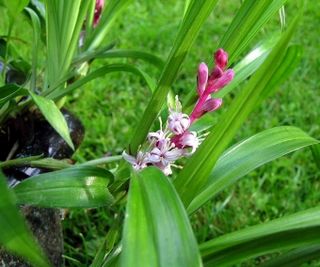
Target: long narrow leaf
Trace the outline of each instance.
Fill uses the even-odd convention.
[[[206,242],[200,245],[201,254],[204,256],[208,255],[229,247],[249,241],[262,236],[265,236],[279,232],[287,231],[301,228],[314,227],[320,225],[320,207],[319,207],[309,209],[290,215],[280,218],[261,224],[245,228],[216,238]]]
[[[313,227],[301,228],[298,229],[280,232],[279,232],[251,240],[231,247],[210,255],[206,256],[204,259],[204,266],[218,266],[225,267],[232,266],[237,263],[240,263],[251,258],[252,258],[271,253],[280,252],[285,250],[307,246],[312,245],[319,244],[320,240],[320,226]]]
[[[47,207],[82,207],[89,208],[110,205],[113,201],[113,196],[108,192],[107,186],[113,177],[111,173],[103,169],[99,168],[86,166],[87,167],[77,167],[67,168],[63,170],[42,174],[30,178],[18,184],[14,189],[19,204],[28,204]]]
[[[290,27],[277,44],[263,64],[259,68],[246,85],[239,95],[233,102],[230,108],[221,118],[220,122],[214,130],[209,135],[189,160],[184,168],[174,182],[178,192],[187,207],[193,199],[207,182],[208,177],[220,155],[228,145],[242,124],[253,110],[265,97],[264,93],[266,89],[270,90],[269,83],[281,63],[285,55],[286,48],[293,33],[297,25],[299,16],[293,22]]]
[[[274,14],[282,7],[286,0],[271,0],[267,1],[245,0],[240,9],[220,42],[219,47],[223,47],[229,54],[229,61],[233,62],[236,57],[241,54],[255,36]]]
[[[281,255],[272,260],[268,261],[264,264],[261,265],[261,267],[280,267],[278,266],[285,267],[300,267],[302,264],[312,260],[319,259],[320,259],[320,245],[316,245],[310,246],[299,249],[296,249],[288,252]]]
[[[162,172],[155,168],[148,168],[139,173],[134,175],[131,180],[122,243],[123,249],[120,258],[120,266],[126,267],[147,266],[159,267],[176,266],[201,266],[201,262],[196,241],[194,236],[185,210],[170,181],[164,176]]]
[[[178,34],[175,40],[174,45],[164,67],[155,91],[144,113],[142,118],[136,128],[130,143],[130,153],[135,154],[140,144],[143,143],[147,135],[149,129],[151,125],[156,118],[166,100],[166,97],[175,78],[200,29],[203,24],[213,9],[216,4],[217,0],[197,0],[191,2],[185,15]]]
[[[140,76],[144,79],[148,86],[151,91],[153,91],[155,87],[155,83],[151,77],[147,74],[134,66],[127,64],[111,64],[100,68],[88,74],[88,75],[81,79],[73,83],[67,87],[62,90],[58,91],[56,91],[48,95],[48,98],[55,100],[60,98],[70,93],[74,90],[91,81],[108,73],[115,72],[130,72]]]
[[[226,151],[219,159],[202,191],[197,195],[188,208],[188,212],[193,212],[224,189],[239,180],[239,179],[258,167],[286,154],[299,149],[319,143],[319,142],[305,133],[301,130],[294,127],[284,126],[270,129],[264,131],[236,144]]]
[[[21,215],[16,207],[14,194],[8,189],[6,184],[6,180],[1,171],[0,172],[0,227],[1,231],[0,236],[0,242],[3,247],[8,250],[14,253],[23,257],[32,263],[36,266],[49,266],[47,261],[44,257],[38,245],[34,240],[30,232],[25,224]]]
[[[119,50],[104,51],[98,52],[100,51],[90,51],[81,55],[74,60],[74,63],[78,63],[80,62],[87,61],[93,58],[129,58],[140,59],[154,65],[160,69],[162,69],[164,65],[164,63],[162,59],[154,54],[142,51],[134,50],[123,50],[119,49]]]
[[[29,92],[36,105],[37,105],[43,115],[50,124],[59,134],[66,142],[73,150],[74,146],[71,139],[67,123],[64,117],[58,108],[53,101],[37,95],[31,92]]]

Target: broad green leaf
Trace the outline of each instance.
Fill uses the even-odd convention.
[[[233,264],[238,264],[246,260],[263,255],[271,253],[275,253],[305,246],[319,244],[320,240],[320,226],[313,227],[301,228],[295,230],[279,232],[242,243],[220,251],[211,255],[204,257],[204,266],[216,266],[227,267],[235,265]],[[276,265],[279,266],[283,265]]]
[[[201,191],[193,200],[188,208],[188,212],[193,212],[199,208],[205,203],[227,187],[233,184],[250,172],[258,167],[286,154],[299,149],[319,143],[320,142],[311,137],[301,130],[297,128],[288,126],[270,128],[234,145],[230,148],[220,157],[211,173],[207,182]]]
[[[41,25],[40,20],[38,16],[33,10],[29,8],[25,8],[29,15],[30,16],[33,28],[33,35],[32,54],[32,74],[31,81],[30,86],[31,84],[31,90],[35,90],[36,89],[37,69],[37,63],[39,50],[39,46],[41,30]]]
[[[33,100],[40,110],[43,115],[50,124],[53,127],[72,149],[74,149],[74,146],[71,139],[67,123],[63,115],[53,101],[51,100],[35,94],[30,91],[31,92],[29,92]]]
[[[191,157],[183,169],[175,180],[174,183],[179,194],[185,205],[188,206],[201,189],[207,183],[208,177],[220,155],[226,148],[242,124],[254,109],[266,96],[266,90],[270,90],[269,84],[276,72],[279,68],[279,64],[283,64],[283,59],[285,55],[286,48],[297,25],[298,18],[297,16],[288,30],[281,38],[268,57],[235,99],[228,110],[223,115],[214,129],[203,142],[198,149]]]
[[[14,84],[10,84],[0,87],[0,107],[8,101],[18,96],[23,96],[28,95],[28,91],[25,89],[18,86]]]
[[[107,34],[116,18],[119,16],[124,9],[132,0],[108,0],[106,3],[102,13],[102,15],[98,24],[96,28],[90,31],[90,35],[86,38],[85,43],[85,50],[92,50],[97,48],[101,43]]]
[[[27,204],[48,207],[80,207],[89,208],[110,205],[113,201],[113,197],[109,192],[107,188],[109,183],[113,178],[112,174],[104,169],[93,167],[78,167],[68,168],[58,171],[41,174],[30,178],[18,184],[14,189],[17,199],[18,204]]]
[[[292,250],[277,257],[276,258],[266,262],[266,263],[261,265],[261,267],[280,267],[278,266],[285,267],[299,267],[304,263],[310,262],[311,260],[320,259],[320,245],[316,244],[318,245],[314,245]]]
[[[77,63],[87,61],[91,59],[102,58],[129,58],[140,59],[152,64],[161,69],[163,68],[164,64],[163,60],[159,57],[151,53],[135,50],[124,50],[118,49],[120,50],[102,51],[101,50],[95,51],[90,51],[79,56],[79,57],[75,58],[74,63]]]
[[[282,7],[286,0],[271,0],[267,1],[245,0],[240,9],[237,13],[225,34],[224,35],[218,47],[221,47],[229,53],[229,63],[233,63],[237,56],[241,54],[264,25],[268,22],[271,17],[275,15],[278,10]]]
[[[197,0],[191,2],[183,19],[180,29],[176,38],[172,49],[164,67],[155,91],[139,123],[136,128],[129,146],[130,154],[135,154],[140,144],[144,142],[150,127],[157,116],[166,100],[166,98],[171,86],[175,79],[182,64],[194,41],[201,27],[215,6],[217,1],[218,0]]]
[[[194,236],[185,210],[171,183],[160,170],[151,167],[133,175],[130,186],[126,212],[126,216],[123,233],[122,248],[122,252],[120,256],[120,266],[126,267],[147,266],[159,267],[176,266],[202,266],[196,241]]]
[[[201,254],[208,266],[230,266],[236,262],[267,253],[296,248],[306,245],[319,243],[320,239],[320,207],[316,207],[277,219],[261,224],[253,226],[215,238],[200,245]]]
[[[32,236],[16,206],[14,194],[7,187],[6,180],[1,171],[0,172],[0,227],[1,231],[0,238],[0,243],[4,248],[13,253],[23,257],[32,263],[36,266],[49,266],[48,262],[43,255],[38,244],[34,240]]]
[[[48,98],[56,100],[70,93],[74,90],[91,81],[94,79],[98,78],[108,73],[115,72],[123,71],[126,72],[130,72],[140,76],[144,79],[151,91],[153,91],[155,87],[155,83],[151,77],[147,74],[134,66],[127,64],[111,64],[100,68],[90,73],[83,78],[79,80],[78,80],[62,90],[56,91],[48,95]]]

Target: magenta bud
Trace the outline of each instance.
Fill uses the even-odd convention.
[[[201,96],[205,89],[207,83],[208,77],[208,68],[206,64],[204,63],[200,63],[198,69],[197,91],[199,96]]]
[[[215,65],[221,68],[221,69],[225,69],[226,65],[227,67],[228,61],[228,55],[224,50],[220,48],[220,49],[217,50],[214,55]]]
[[[94,27],[96,27],[100,20],[101,15],[104,4],[104,0],[96,0],[94,15],[94,19],[93,23]]]
[[[202,112],[204,113],[213,111],[218,109],[222,104],[222,99],[220,98],[213,98],[206,100],[206,101],[203,105],[201,109]]]

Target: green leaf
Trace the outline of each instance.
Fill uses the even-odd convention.
[[[58,171],[41,174],[30,178],[18,184],[14,189],[19,204],[27,204],[48,207],[80,207],[89,208],[110,205],[113,201],[113,197],[108,191],[107,186],[113,178],[111,173],[103,169],[95,167],[78,167],[68,168]]]
[[[32,54],[32,69],[31,86],[31,90],[35,90],[36,89],[37,69],[37,63],[39,50],[39,46],[41,30],[41,25],[40,20],[38,16],[33,10],[29,8],[25,8],[29,15],[30,16],[33,28],[33,35]]]
[[[135,173],[131,180],[127,205],[122,244],[123,249],[120,258],[120,266],[130,267],[143,266],[165,267],[170,266],[201,266],[201,262],[196,241],[194,236],[185,210],[171,183],[160,170],[150,167],[139,173]]]
[[[39,155],[37,156],[33,156],[21,158],[17,158],[15,159],[9,160],[2,162],[0,160],[0,170],[2,167],[2,169],[14,166],[24,166],[29,164],[33,161],[40,159],[43,156]]]
[[[43,115],[49,123],[66,142],[74,151],[74,146],[71,139],[67,123],[63,115],[53,101],[37,95],[33,93],[30,90],[30,94],[35,103],[38,107]]]
[[[151,77],[146,73],[139,69],[134,66],[127,64],[111,64],[100,68],[90,73],[83,78],[79,80],[78,80],[62,90],[56,91],[48,95],[48,98],[56,100],[70,93],[74,90],[91,81],[104,75],[108,73],[115,72],[119,72],[121,71],[133,73],[140,76],[144,79],[151,91],[153,91],[155,87],[155,83]]]
[[[226,148],[242,124],[254,109],[266,96],[266,90],[270,90],[269,84],[276,72],[279,68],[279,64],[283,64],[283,59],[285,55],[286,48],[293,33],[297,25],[299,17],[296,17],[288,30],[282,37],[264,62],[232,103],[228,111],[224,113],[216,127],[208,136],[195,153],[191,157],[174,182],[177,190],[185,205],[188,206],[201,189],[207,182],[208,177],[220,155]]]
[[[251,258],[257,257],[262,255],[284,251],[298,247],[319,244],[320,240],[320,225],[315,227],[301,228],[289,231],[285,231],[277,233],[272,234],[236,245],[213,254],[204,258],[204,266],[219,266],[224,267],[232,266],[237,263],[240,263]],[[279,266],[283,265],[276,265]]]
[[[14,84],[10,84],[0,87],[0,107],[8,101],[18,96],[24,96],[28,95],[28,91],[25,89],[18,86]]]
[[[164,64],[163,60],[159,57],[151,53],[142,51],[134,50],[114,50],[108,51],[104,50],[92,51],[87,52],[82,54],[74,60],[74,63],[77,63],[87,61],[91,59],[100,58],[127,58],[140,59],[154,65],[160,69],[162,69],[164,65]]]
[[[239,55],[245,50],[252,40],[261,29],[278,10],[282,7],[286,0],[273,0],[267,1],[245,0],[240,9],[237,13],[225,34],[224,35],[218,47],[221,47],[228,52],[229,56],[229,62],[232,63],[236,58]]]
[[[91,1],[83,1],[79,0],[67,1],[63,1],[45,0],[46,8],[47,44],[47,57],[46,80],[45,91],[50,90],[50,87],[67,74],[75,52],[78,47],[79,38],[86,14]]]
[[[184,17],[178,34],[175,40],[174,45],[164,67],[155,91],[144,113],[142,118],[136,128],[131,140],[129,149],[130,154],[135,154],[140,144],[144,142],[150,127],[157,116],[166,100],[166,98],[171,86],[175,79],[182,64],[194,41],[201,27],[215,6],[217,1],[218,0],[196,0],[198,1],[193,1],[189,4],[188,9]]]
[[[287,126],[276,127],[259,133],[234,145],[225,152],[219,159],[210,175],[206,184],[198,195],[193,200],[188,208],[188,212],[192,213],[199,208],[205,203],[227,187],[233,184],[250,172],[258,167],[286,154],[299,149],[319,143],[320,142],[311,137],[298,128]]]
[[[266,263],[261,265],[261,267],[280,267],[278,266],[285,267],[299,267],[304,263],[320,258],[320,245],[316,245],[310,246],[293,250],[283,254],[277,257],[276,258],[266,262]]]
[[[13,253],[23,257],[32,263],[36,266],[49,266],[48,263],[38,245],[34,240],[15,204],[15,198],[13,193],[7,187],[6,180],[1,171],[0,172],[0,227],[1,231],[0,238],[0,242],[3,247],[9,251]]]
[[[201,253],[207,266],[232,266],[234,263],[238,263],[246,259],[269,253],[281,251],[296,248],[307,245],[319,244],[320,238],[320,206],[300,212],[258,225],[249,227],[232,233],[221,236],[200,245]]]

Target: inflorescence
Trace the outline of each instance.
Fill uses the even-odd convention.
[[[174,162],[183,157],[187,157],[193,154],[201,143],[202,139],[195,131],[190,131],[190,126],[198,119],[208,112],[216,111],[222,104],[222,98],[213,98],[211,94],[216,93],[232,81],[235,72],[231,69],[227,69],[228,59],[228,54],[222,49],[218,49],[214,55],[215,65],[210,75],[206,63],[201,63],[198,68],[197,85],[197,89],[198,99],[190,115],[183,113],[181,103],[176,95],[175,107],[169,107],[169,114],[164,129],[160,118],[160,129],[155,132],[150,132],[147,137],[148,141],[148,147],[143,151],[140,149],[135,157],[123,152],[123,158],[132,165],[135,170],[139,170],[152,165],[158,167],[166,175],[172,174],[171,166],[176,166]]]

